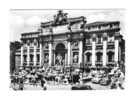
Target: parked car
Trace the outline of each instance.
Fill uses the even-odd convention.
[[[71,89],[74,90],[92,90],[91,86],[87,85],[75,85],[74,87],[73,85]]]
[[[91,78],[86,78],[82,79],[83,83],[89,82],[93,79]]]
[[[108,77],[104,77],[100,80],[99,84],[100,82],[100,85],[106,86],[110,84],[111,82],[111,81]]]

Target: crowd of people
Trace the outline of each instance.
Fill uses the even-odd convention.
[[[15,90],[24,90],[25,86],[23,85],[28,84],[30,84],[32,86],[40,86],[45,90],[47,89],[46,85],[49,84],[53,83],[54,84],[62,84],[67,85],[69,84],[73,86],[78,84],[83,85],[89,83],[89,82],[92,83],[98,84],[102,86],[110,86],[111,89],[118,89],[116,88],[124,89],[123,83],[125,78],[124,75],[124,73],[119,69],[121,68],[115,68],[108,72],[107,72],[104,70],[92,70],[88,72],[80,70],[81,69],[74,69],[74,71],[70,71],[66,72],[63,73],[63,68],[61,71],[60,69],[58,70],[50,68],[46,70],[41,69],[43,68],[36,69],[38,68],[34,68],[30,69],[21,69],[17,72],[14,72],[12,76],[11,74],[11,87]]]
[[[33,86],[41,85],[39,86],[44,87],[45,82],[46,82],[43,76],[44,71],[40,69],[26,69],[28,70],[24,69],[20,69],[19,71],[13,73],[13,75],[11,75],[11,87],[15,90],[22,90],[26,87],[24,87],[25,84],[29,84]]]

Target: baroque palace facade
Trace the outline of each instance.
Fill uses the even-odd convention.
[[[53,20],[49,22],[41,23],[40,27],[37,32],[23,33],[21,35],[21,40],[22,44],[21,49],[19,49],[16,53],[16,63],[17,67],[26,67],[24,68],[30,67],[45,68],[49,66],[50,67],[67,67],[84,68],[91,69],[89,68],[106,69],[104,68],[109,69],[118,66],[122,63],[124,63],[124,42],[123,37],[120,32],[120,21],[100,22],[87,23],[86,18],[83,16],[72,18],[68,18],[67,13],[63,13],[61,10],[55,15],[54,16],[54,20]]]

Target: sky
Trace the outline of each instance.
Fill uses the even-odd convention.
[[[10,41],[20,41],[21,34],[24,33],[32,32],[37,31],[39,27],[41,22],[47,22],[53,20],[53,15],[54,17],[55,13],[56,15],[58,10],[47,9],[45,10],[25,10],[14,9],[10,10],[10,15],[9,19],[10,23]],[[63,10],[63,12],[68,13],[68,17],[71,18],[75,17],[84,16],[86,17],[87,23],[90,23],[98,21],[120,21],[121,23],[120,28],[121,26],[121,32],[124,36],[125,29],[125,25],[124,27],[125,21],[125,11],[122,9],[100,9],[94,10],[96,9],[88,10],[87,9],[83,10],[78,9],[76,10]]]

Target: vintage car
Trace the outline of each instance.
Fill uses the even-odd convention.
[[[99,84],[100,82],[100,85],[106,86],[110,84],[111,82],[110,78],[106,77],[104,77],[100,80]]]
[[[92,79],[92,75],[90,74],[87,75],[82,77],[83,84],[84,83],[86,83],[91,81]]]
[[[75,85],[74,87],[73,85],[71,89],[74,90],[94,90],[90,87],[92,86],[86,85]]]
[[[82,79],[83,83],[85,83],[90,82],[92,79],[93,78],[84,78]]]

